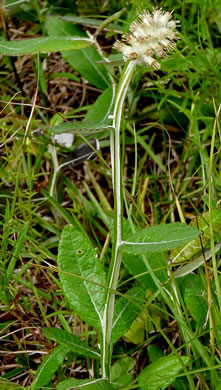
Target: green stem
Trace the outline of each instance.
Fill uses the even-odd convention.
[[[212,212],[213,206],[213,168],[214,154],[215,140],[217,121],[218,115],[216,112],[216,118],[214,122],[210,151],[209,172],[209,200],[210,232],[210,241],[212,257],[212,261],[213,269],[215,284],[216,289],[219,308],[221,311],[221,290],[219,282],[218,274],[217,265],[216,255],[214,238],[213,223],[213,216]]]
[[[116,290],[118,281],[122,255],[119,249],[122,239],[122,218],[123,214],[122,209],[122,178],[121,159],[120,136],[121,122],[124,102],[125,100],[129,85],[135,71],[136,61],[131,61],[126,64],[122,73],[117,93],[113,117],[114,139],[114,143],[110,143],[113,149],[111,154],[113,158],[112,163],[112,170],[114,189],[114,207],[115,211],[114,220],[114,228],[113,241],[111,265],[110,265],[108,290],[103,319],[103,343],[102,366],[102,373],[104,378],[109,378],[112,350],[111,339],[113,319],[114,312],[115,296],[114,290]]]

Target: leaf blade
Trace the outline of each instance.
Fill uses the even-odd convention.
[[[69,51],[61,52],[63,57],[76,71],[93,85],[103,90],[104,90],[111,85],[109,75],[104,65],[98,63],[102,58],[97,51],[95,47],[91,46],[86,49],[84,49],[77,51]],[[86,33],[84,32],[72,23],[61,19],[55,16],[53,16],[48,19],[47,27],[49,36],[53,35],[57,35],[61,37],[77,37],[87,37]]]
[[[0,41],[0,54],[11,56],[20,56],[28,54],[46,53],[67,50],[71,50],[76,49],[78,50],[87,47],[91,44],[89,39],[72,37],[62,37],[53,36],[49,37],[44,37],[14,41]]]
[[[54,374],[57,370],[63,363],[64,360],[66,356],[70,350],[67,348],[63,346],[58,346],[48,355],[44,358],[42,362],[38,367],[37,371],[36,372],[35,378],[31,386],[31,390],[36,390],[48,384],[53,377]]]
[[[97,258],[95,249],[89,240],[75,227],[67,224],[63,230],[59,244],[58,264],[61,271],[60,276],[61,283],[65,294],[70,303],[81,317],[84,320],[88,323],[100,329],[102,326],[102,318],[105,302],[106,293],[103,286],[105,285],[106,281],[105,275],[101,264]],[[73,273],[81,277],[74,279],[72,275]]]
[[[100,353],[99,353],[95,351],[91,348],[78,337],[61,329],[57,328],[43,328],[43,331],[46,336],[50,339],[55,341],[60,344],[68,348],[72,351],[77,353],[80,355],[87,357],[98,359],[100,358]]]
[[[112,342],[116,342],[120,337],[126,333],[137,316],[139,314],[140,310],[136,303],[137,299],[140,305],[143,303],[145,296],[145,289],[139,286],[136,286],[127,291],[126,296],[123,296],[116,301],[114,317],[113,321],[112,334]]]
[[[65,390],[76,389],[80,388],[90,390],[113,390],[113,388],[110,383],[106,380],[101,378],[100,379],[88,380],[81,380],[72,378],[64,381],[63,381],[56,386],[56,390]]]
[[[128,253],[139,254],[146,252],[161,252],[175,248],[187,242],[192,240],[198,236],[200,232],[197,228],[184,224],[177,222],[178,223],[163,224],[148,228],[146,228],[141,231],[134,234],[129,237],[127,241],[123,241],[119,247],[121,251]]]
[[[177,375],[183,370],[183,365],[186,367],[189,361],[189,358],[185,356],[178,357],[173,355],[169,355],[158,359],[158,360],[153,363],[148,365],[137,378],[140,390],[162,390],[166,389],[169,385],[173,383]],[[182,361],[183,364],[181,364],[181,359]]]

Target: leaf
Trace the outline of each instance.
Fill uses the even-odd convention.
[[[209,250],[205,252],[204,253],[204,254],[198,257],[184,265],[180,267],[173,272],[173,276],[175,279],[178,278],[182,277],[190,273],[199,267],[203,264],[204,264],[205,260],[208,261],[212,256],[212,252],[213,251]],[[216,247],[214,249],[216,254],[220,249],[221,247],[221,243],[218,244],[214,246]]]
[[[108,117],[113,113],[113,108],[115,93],[114,89],[111,87],[105,90],[97,99],[94,104],[90,107],[83,121],[79,122],[80,121],[66,122],[62,123],[58,125],[49,128],[52,132],[56,133],[70,132],[74,134],[80,133],[87,136],[93,134],[101,132],[105,130],[113,130],[112,124],[112,120]]]
[[[53,127],[48,128],[56,134],[64,133],[65,132],[70,132],[73,134],[78,134],[80,133],[86,136],[90,135],[91,134],[95,134],[105,130],[109,130],[113,129],[109,122],[97,123],[99,122],[95,123],[74,121],[72,122],[63,122],[63,123]]]
[[[53,36],[49,37],[43,37],[16,41],[12,41],[0,40],[0,54],[11,56],[19,56],[27,54],[45,53],[54,52],[65,50],[81,49],[87,47],[91,44],[89,39],[80,38],[76,37],[66,37]]]
[[[3,390],[9,389],[18,390],[25,390],[25,387],[18,385],[20,384],[14,383],[12,382],[7,379],[3,378],[0,378],[0,389]]]
[[[129,384],[129,382],[131,382],[133,378],[132,374],[130,371],[133,369],[135,362],[134,358],[127,356],[118,360],[111,366],[110,373],[110,380],[112,384],[115,388],[119,388],[120,386]]]
[[[69,21],[73,23],[85,25],[95,27],[99,27],[103,22],[103,20],[101,20],[93,18],[87,18],[81,17],[74,15],[66,15],[61,18],[67,21]],[[107,30],[123,33],[124,29],[123,31],[122,25],[114,23],[109,23],[107,27]]]
[[[156,346],[152,344],[147,347],[147,348],[149,360],[152,364],[153,363],[164,356],[164,354],[163,350]]]
[[[171,252],[171,260],[173,263],[186,261],[190,259],[194,256],[200,251],[202,250],[200,240],[196,239],[187,244]],[[199,228],[203,233],[201,240],[204,247],[210,242],[210,217],[208,211],[197,218],[197,221],[191,222],[189,226],[194,226],[198,225]],[[212,210],[212,219],[213,229],[216,236],[217,241],[221,242],[221,208],[217,208]]]
[[[156,226],[144,229],[140,232],[138,232],[128,237],[127,241],[122,241],[122,243],[119,247],[121,251],[128,253],[138,254],[142,254],[145,252],[162,252],[179,246],[183,243],[188,242],[199,236],[200,232],[197,228],[180,223],[172,223],[168,224],[163,224]]]
[[[113,390],[113,388],[111,385],[107,380],[103,379],[85,380],[72,379],[68,379],[62,382],[56,386],[56,390],[71,390],[80,388],[88,390]]]
[[[180,280],[180,288],[183,295],[184,301],[188,308],[192,317],[196,322],[198,326],[203,327],[207,314],[208,310],[207,295],[201,279],[194,274],[188,274]]]
[[[14,271],[15,266],[18,259],[24,243],[24,241],[26,237],[30,222],[26,222],[20,229],[17,240],[15,243],[12,256],[11,257],[10,261],[7,268],[7,281],[9,282],[11,278]]]
[[[135,276],[137,280],[150,290],[154,291],[158,290],[152,278],[148,272],[146,267],[143,261],[142,256],[134,254],[123,253],[122,260],[123,263],[130,273]],[[168,278],[166,270],[166,261],[165,257],[163,253],[146,253],[145,255],[149,264],[156,275],[159,281],[163,284]],[[131,226],[127,220],[123,220],[123,239],[131,235]],[[139,233],[143,230],[134,225],[134,229]]]
[[[129,271],[133,275],[147,288],[153,291],[157,291],[157,288],[150,274],[149,274],[141,256],[132,254],[123,254],[122,261],[125,266]],[[146,256],[147,260],[159,281],[163,284],[168,278],[166,271],[166,267],[165,256],[161,253],[148,253],[144,255]]]
[[[144,300],[145,296],[145,289],[136,286],[127,291],[126,296],[123,296],[117,300],[115,306],[115,310],[112,329],[112,342],[116,342],[120,337],[126,333],[137,316],[139,314],[140,310],[139,306],[141,306]]]
[[[103,64],[98,64],[97,61],[100,61],[102,58],[95,48],[92,46],[88,48],[76,51],[67,51],[61,53],[63,57],[76,71],[93,85],[103,90],[110,86],[110,80],[108,72]],[[70,38],[73,37],[87,37],[86,33],[85,33],[72,23],[61,19],[58,17],[51,17],[48,19],[47,26],[49,36],[54,35],[62,37],[67,36]]]
[[[36,390],[48,384],[53,377],[58,368],[62,365],[64,360],[70,349],[67,348],[63,346],[57,346],[51,353],[45,357],[40,365],[39,365],[35,375],[35,378],[31,386],[31,390]]]
[[[98,359],[100,359],[100,353],[99,353],[95,351],[91,348],[78,337],[61,329],[57,328],[43,328],[43,331],[46,336],[50,339],[55,341],[60,344],[66,347],[80,355],[87,357]]]
[[[67,225],[63,230],[59,244],[58,263],[60,270],[66,272],[64,273],[60,272],[60,279],[65,294],[69,302],[84,321],[100,329],[102,326],[102,319],[104,308],[106,293],[103,286],[105,285],[106,281],[105,274],[99,259],[96,257],[96,250],[86,235],[84,235],[75,227],[71,225]],[[74,276],[75,274],[78,278]]]
[[[182,363],[185,367],[189,362],[189,358],[185,356],[178,357],[173,355],[169,355],[158,359],[156,362],[152,363],[145,368],[137,377],[140,390],[162,390],[166,389],[169,385],[173,383],[177,375],[181,372],[183,368]]]
[[[107,123],[112,124],[112,120],[110,117],[113,113],[115,97],[115,90],[113,87],[109,87],[99,96],[95,102],[89,109],[83,121],[83,123],[99,123],[99,124],[107,122]]]
[[[144,319],[143,314],[148,314],[143,312],[145,311],[143,310],[141,315],[137,316],[131,325],[129,329],[124,335],[129,342],[135,344],[139,344],[143,343],[145,336],[145,332],[147,331],[146,322]]]

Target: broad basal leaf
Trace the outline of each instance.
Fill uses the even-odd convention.
[[[89,39],[87,39],[76,37],[60,37],[55,35],[50,37],[43,37],[16,41],[12,41],[0,40],[0,53],[9,56],[19,56],[27,54],[45,53],[61,51],[66,50],[81,49],[87,47],[91,45]]]
[[[113,388],[109,382],[107,380],[103,379],[85,380],[80,380],[76,379],[72,378],[74,379],[68,379],[62,382],[56,386],[56,390],[67,390],[82,389],[80,388],[87,390],[113,390]]]
[[[128,331],[132,323],[140,312],[140,308],[144,300],[145,296],[145,289],[141,287],[134,287],[127,292],[125,297],[123,296],[116,300],[112,331],[112,341],[115,342]]]
[[[70,349],[67,348],[63,346],[58,346],[48,355],[44,358],[42,362],[38,367],[37,371],[36,372],[35,378],[31,386],[31,390],[38,390],[46,385],[50,382],[58,368],[62,365],[64,360]]]
[[[103,90],[110,86],[110,80],[109,75],[104,65],[98,63],[102,58],[94,46],[87,48],[90,50],[85,49],[79,50],[75,52],[73,51],[66,51],[61,53],[64,59],[82,76],[92,84],[99,88]],[[49,17],[47,25],[49,35],[52,36],[69,37],[69,39],[72,37],[87,37],[86,33],[84,32],[74,24],[61,19],[58,17]]]
[[[170,224],[163,224],[145,229],[130,236],[120,245],[120,250],[127,253],[142,254],[146,252],[161,252],[178,247],[179,246],[194,239],[199,236],[200,232],[197,228],[180,223],[172,223]]]
[[[177,375],[183,370],[182,363],[185,367],[189,362],[189,358],[185,356],[178,357],[173,355],[169,355],[158,359],[158,360],[153,363],[148,365],[137,377],[140,390],[163,390],[167,388],[175,380]]]
[[[68,348],[72,351],[75,352],[79,355],[92,358],[99,359],[101,354],[95,351],[91,348],[78,337],[61,329],[57,328],[43,328],[43,331],[46,336],[50,339],[55,341],[60,344]]]
[[[63,230],[59,244],[58,261],[59,269],[65,273],[60,272],[60,278],[63,289],[66,296],[71,305],[84,321],[97,328],[101,328],[102,318],[104,308],[106,292],[104,286],[106,282],[105,278],[105,274],[99,259],[97,258],[95,249],[87,236],[82,234],[77,228],[71,225],[67,225]]]

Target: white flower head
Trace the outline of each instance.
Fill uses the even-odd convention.
[[[139,16],[139,20],[132,23],[130,27],[130,33],[124,35],[121,39],[125,42],[116,41],[113,47],[117,50],[123,53],[124,61],[133,60],[142,65],[146,65],[159,70],[160,65],[157,59],[167,57],[167,52],[174,49],[176,44],[176,40],[179,39],[176,32],[174,31],[178,22],[175,20],[171,20],[173,14],[169,12],[163,12],[162,9],[157,9],[150,13],[145,11]]]

